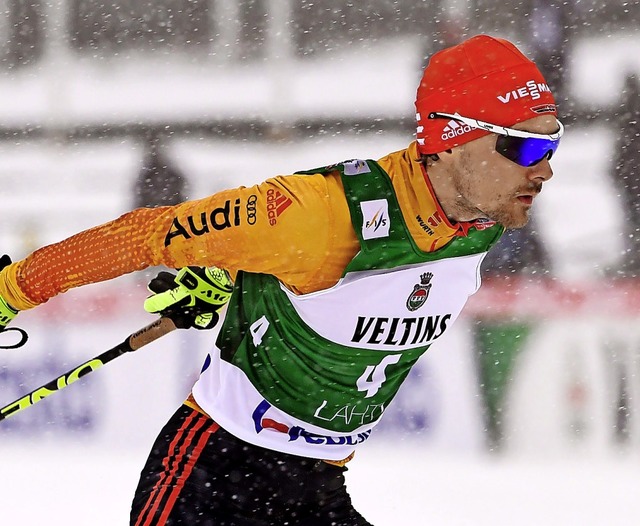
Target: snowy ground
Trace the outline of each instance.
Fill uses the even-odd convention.
[[[349,488],[357,508],[376,526],[419,525],[474,526],[632,526],[640,523],[640,502],[637,495],[640,484],[640,458],[622,455],[618,458],[580,460],[573,458],[541,462],[530,459],[474,457],[455,458],[427,453],[417,445],[409,446],[379,442],[363,449],[352,463],[348,476]],[[129,504],[146,451],[136,451],[105,455],[92,447],[78,446],[74,448],[49,447],[9,448],[1,446],[2,474],[0,481],[1,524],[40,525],[114,526],[127,524]]]

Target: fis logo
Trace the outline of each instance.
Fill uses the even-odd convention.
[[[508,104],[509,102],[527,97],[529,97],[533,100],[536,100],[540,98],[542,92],[550,92],[550,89],[546,83],[538,83],[533,80],[529,80],[522,86],[516,88],[502,95],[498,95],[498,100],[504,104]]]
[[[444,128],[441,138],[444,140],[452,139],[456,137],[464,134],[474,129],[468,125],[460,123],[454,120],[450,120]]]
[[[371,169],[366,161],[357,159],[346,161],[343,163],[344,169],[344,175],[356,175],[366,173],[370,173]]]
[[[378,199],[380,200],[364,201],[360,203],[363,215],[362,234],[363,240],[371,239],[389,237],[390,221],[388,211],[388,203],[386,199]]]

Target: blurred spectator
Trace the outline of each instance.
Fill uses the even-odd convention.
[[[626,76],[624,87],[619,103],[619,109],[617,113],[617,121],[614,129],[617,139],[616,152],[612,174],[622,202],[624,213],[624,256],[617,273],[622,277],[636,277],[640,275],[640,81],[635,73],[631,73]]]
[[[542,243],[536,225],[535,217],[533,215],[528,224],[521,229],[507,231],[498,242],[491,252],[486,256],[482,264],[483,278],[502,277],[514,276],[516,274],[524,274],[539,277],[551,271],[551,261],[548,253]]]
[[[535,322],[519,319],[480,319],[476,320],[473,331],[476,351],[476,360],[484,417],[485,433],[488,448],[493,451],[499,450],[502,444],[504,409],[514,366],[531,333],[535,328]],[[533,215],[528,224],[522,229],[507,231],[492,250],[487,255],[482,264],[482,278],[489,287],[492,280],[508,280],[513,278],[534,279],[539,280],[551,271],[551,260],[540,240]],[[514,280],[512,286],[519,287],[519,280]]]
[[[186,180],[182,173],[170,160],[166,154],[166,146],[162,137],[152,132],[146,141],[143,163],[133,188],[133,208],[163,206],[174,205],[186,200]],[[149,267],[135,276],[141,284],[146,284],[158,271],[158,267]]]
[[[164,152],[164,145],[161,137],[154,134],[147,141],[145,156],[143,163],[134,187],[134,207],[152,207],[178,204],[186,199],[185,191],[186,181],[183,175],[170,161]]]
[[[568,100],[565,83],[568,74],[566,70],[568,63],[567,59],[570,28],[569,19],[569,12],[572,2],[565,0],[530,0],[529,15],[530,42],[533,56],[530,57],[538,66],[554,94],[556,101],[563,116],[567,117],[568,109],[565,104]]]

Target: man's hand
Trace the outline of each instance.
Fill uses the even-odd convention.
[[[6,300],[0,295],[0,332],[5,330],[7,326],[10,322],[18,313],[18,311],[8,304]],[[0,271],[11,263],[11,258],[5,254],[0,259]]]
[[[147,312],[160,314],[173,320],[178,328],[184,328],[209,329],[215,326],[219,318],[218,312],[229,300],[233,288],[233,284],[227,272],[216,267],[184,267],[175,275],[169,272],[161,272],[149,283],[148,289],[155,294],[145,300],[144,307]]]

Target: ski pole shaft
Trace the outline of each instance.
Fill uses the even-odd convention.
[[[176,329],[174,322],[170,318],[162,317],[127,337],[122,343],[83,363],[73,369],[25,395],[0,409],[0,421],[5,419],[35,404],[43,399],[75,382],[87,374],[92,372],[125,353],[135,351]]]

